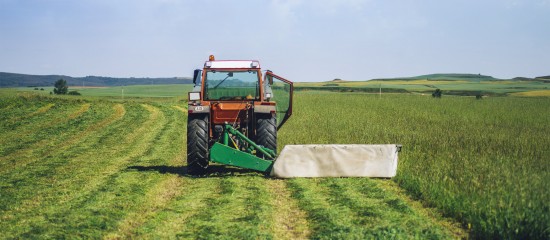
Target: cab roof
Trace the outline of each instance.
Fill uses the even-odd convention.
[[[204,65],[204,68],[217,68],[234,69],[243,68],[243,69],[258,68],[259,70],[260,66],[259,61],[255,60],[216,60],[214,61],[206,61]]]

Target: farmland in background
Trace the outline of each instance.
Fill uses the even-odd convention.
[[[490,77],[467,74],[434,74],[409,78],[383,79],[376,79],[368,81],[352,81],[336,80],[325,82],[303,83],[297,83],[295,86],[297,90],[324,90],[342,92],[368,92],[375,93],[382,92],[431,94],[436,89],[441,89],[444,95],[475,96],[477,95],[492,96],[505,96],[509,95],[528,96],[546,96],[550,95],[550,80],[540,78],[530,79],[523,78],[503,80]]]
[[[179,97],[183,99],[187,99],[187,92],[191,91],[193,85],[189,84],[170,84],[166,85],[134,85],[126,86],[104,87],[92,87],[70,86],[69,91],[78,91],[84,97],[109,97],[122,99],[124,97],[140,97],[142,98],[153,97],[157,98],[162,97],[164,98],[169,97]],[[43,87],[44,91],[36,90],[31,90],[35,87],[28,88],[28,87],[15,88],[22,92],[27,92],[31,91],[33,92],[47,95],[51,92],[53,92],[53,87]]]
[[[412,78],[390,79],[384,79],[365,81],[352,81],[336,80],[324,82],[301,82],[295,83],[295,90],[300,91],[332,91],[337,92],[400,93],[432,94],[436,89],[441,89],[444,95],[467,96],[550,96],[550,80],[541,78],[529,79],[511,79],[507,80],[495,79],[491,77],[474,75],[443,75],[433,74]],[[79,92],[84,96],[109,97],[122,98],[123,96],[130,97],[177,97],[186,98],[185,93],[192,89],[192,84],[173,84],[169,85],[140,85],[101,87],[92,87],[70,86],[68,90],[75,90]],[[22,87],[18,88],[19,91],[31,91],[35,88],[39,89],[44,88],[44,91],[36,90],[34,92],[46,94],[54,90],[52,86],[45,87]]]
[[[397,177],[391,180],[360,178],[296,179],[284,180],[265,178],[263,174],[216,165],[208,178],[191,178],[185,171],[185,95],[160,99],[120,99],[115,94],[114,101],[91,97],[55,97],[3,90],[0,98],[0,227],[3,238],[36,238],[90,237],[123,238],[150,237],[211,238],[221,236],[232,238],[415,238],[460,238],[467,234],[476,237],[550,238],[550,208],[548,203],[550,142],[550,98],[499,97],[476,100],[471,97],[451,97],[439,99],[419,95],[393,94],[335,93],[320,91],[296,92],[293,116],[279,133],[279,147],[289,144],[355,143],[360,144],[403,143]],[[152,96],[144,88],[141,97]],[[90,89],[90,93],[106,89]]]

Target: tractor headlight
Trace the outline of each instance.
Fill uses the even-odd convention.
[[[190,101],[200,100],[201,99],[201,95],[200,92],[189,92],[188,95],[189,102]]]

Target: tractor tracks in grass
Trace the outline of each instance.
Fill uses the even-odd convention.
[[[20,171],[15,170],[2,175],[5,184],[2,188],[6,189],[6,194],[2,199],[7,211],[3,213],[3,219],[7,218],[17,222],[26,216],[33,217],[40,219],[41,212],[47,212],[48,208],[55,209],[55,205],[61,203],[68,198],[73,198],[80,193],[82,186],[88,184],[91,176],[104,177],[91,169],[97,170],[98,166],[93,163],[95,159],[101,156],[106,157],[107,150],[117,151],[111,147],[119,138],[108,133],[113,130],[127,127],[129,122],[123,118],[126,112],[123,106],[118,104],[113,106],[115,111],[110,117],[88,127],[83,133],[69,140],[70,145],[64,145],[57,151],[41,157],[42,160]],[[124,120],[115,125],[111,124],[119,120]],[[40,211],[33,211],[39,207]],[[140,119],[139,115],[133,117]],[[29,218],[27,222],[33,222]],[[107,145],[109,141],[113,143]]]
[[[144,200],[137,211],[132,212],[125,217],[118,225],[115,232],[106,234],[103,238],[108,239],[133,238],[139,230],[139,227],[143,225],[146,221],[156,214],[162,209],[166,208],[167,204],[171,202],[176,196],[180,195],[183,190],[184,185],[184,181],[176,176],[172,176],[153,186],[145,195]]]
[[[322,179],[292,179],[287,182],[293,195],[307,214],[307,218],[312,227],[311,238],[344,238],[349,239],[392,238],[462,238],[461,230],[454,225],[449,225],[431,215],[419,204],[406,197],[402,191],[390,184],[388,180],[345,178],[326,178]]]
[[[408,194],[407,194],[405,189],[399,187],[398,183],[391,181],[377,179],[379,180],[376,180],[377,186],[393,194],[397,197],[402,200],[410,207],[415,210],[415,212],[423,218],[427,219],[433,223],[442,227],[447,230],[452,234],[455,239],[464,239],[468,238],[468,231],[461,226],[463,225],[456,220],[446,217],[444,217],[440,211],[435,208],[429,207],[422,203],[421,201],[415,200]]]
[[[12,123],[2,129],[3,131],[2,138],[0,138],[0,155],[6,155],[18,150],[20,148],[30,142],[38,140],[37,135],[44,134],[43,131],[56,122],[63,121],[76,106],[72,104],[55,104],[51,103],[28,115],[29,117],[16,116],[5,120],[6,123]],[[11,115],[9,111],[5,115]]]
[[[186,154],[185,147],[185,134],[180,134],[180,129],[185,129],[182,113],[168,108],[164,108],[165,113],[170,119],[163,129],[159,134],[160,138],[153,144],[154,148],[143,162],[132,163],[134,164],[128,168],[138,171],[129,174],[142,176],[145,178],[154,178],[157,182],[150,186],[142,186],[148,189],[144,198],[138,204],[138,208],[132,210],[122,219],[118,223],[115,231],[105,234],[103,239],[133,238],[143,233],[140,231],[142,226],[161,211],[165,210],[176,197],[187,187],[186,181],[180,177],[183,174],[182,167]],[[171,160],[158,159],[159,156],[169,156]]]
[[[97,162],[96,175],[91,170],[89,174],[78,174],[86,178],[86,183],[63,181],[67,184],[59,183],[58,187],[67,186],[69,194],[44,214],[56,219],[56,216],[61,216],[65,224],[59,227],[51,227],[44,230],[48,232],[63,232],[67,234],[88,237],[104,236],[108,238],[117,238],[121,236],[133,236],[134,229],[165,204],[178,193],[182,183],[176,178],[158,173],[148,174],[127,168],[131,165],[154,165],[173,164],[167,161],[171,159],[175,161],[182,159],[174,155],[182,152],[177,148],[168,148],[180,134],[177,131],[182,125],[174,115],[169,112],[150,105],[142,105],[150,114],[146,121],[138,125],[118,143],[127,148],[122,150],[120,154],[111,155],[105,154],[110,161],[103,161]],[[113,233],[105,235],[107,230]]]
[[[273,212],[273,221],[274,223],[271,228],[273,233],[274,239],[308,239],[310,233],[309,224],[306,218],[306,214],[301,208],[300,210],[298,201],[291,196],[291,192],[287,187],[285,181],[287,180],[275,179],[267,180],[267,187],[270,192],[274,211]]]
[[[178,175],[171,175],[178,178],[172,182],[182,188],[160,204],[152,204],[148,200],[142,208],[147,209],[155,209],[138,216],[135,221],[130,219],[123,221],[116,233],[107,234],[106,238],[132,238],[136,237],[153,238],[187,238],[204,239],[222,237],[229,238],[292,239],[307,239],[309,235],[309,230],[305,212],[298,207],[298,202],[292,197],[283,180],[265,178],[260,174],[252,172],[243,174],[237,173],[214,175],[204,178],[196,178]],[[167,192],[174,192],[174,190],[165,190],[158,193]],[[127,229],[129,222],[133,225]]]
[[[95,152],[81,156],[72,164],[63,165],[57,172],[64,173],[74,171],[79,175],[83,175],[84,179],[80,179],[79,184],[74,184],[71,179],[62,180],[57,183],[61,186],[76,187],[78,190],[78,194],[72,197],[84,196],[100,186],[114,174],[118,173],[131,160],[138,158],[149,149],[148,143],[163,122],[161,121],[159,125],[155,126],[161,114],[156,108],[148,105],[142,105],[150,114],[144,123],[133,127],[139,129],[133,129],[124,136],[110,136],[114,144],[120,144],[123,148],[118,148],[117,145],[106,146],[105,145],[110,145],[107,140],[103,140],[105,144],[103,146],[105,151],[97,153]],[[92,160],[96,166],[86,166],[87,160]],[[68,197],[62,201],[67,203],[74,198]],[[73,194],[77,189],[74,189]]]
[[[85,129],[80,131],[81,124],[70,124],[72,120],[73,120],[85,113],[90,109],[91,104],[83,104],[77,111],[73,112],[68,116],[64,116],[63,120],[59,119],[57,120],[60,128],[65,128],[57,135],[52,135],[48,138],[43,139],[38,141],[10,154],[0,157],[0,173],[13,170],[38,160],[43,159],[43,155],[54,155],[67,150],[91,134],[94,133],[110,124],[119,120],[124,116],[125,112],[123,105],[119,104],[113,106],[113,112],[111,115],[99,120],[94,124],[92,124]],[[41,127],[50,127],[56,124],[55,121]],[[69,123],[69,127],[64,127],[60,125],[64,123]],[[85,120],[94,121],[90,119],[82,119],[80,120],[87,121]]]
[[[257,177],[239,177],[207,179],[209,185],[214,185],[214,192],[210,192],[209,196],[204,199],[205,206],[195,213],[187,218],[187,221],[181,230],[173,229],[176,238],[198,238],[205,239],[216,238],[220,236],[227,238],[241,239],[245,238],[264,239],[272,237],[269,228],[271,224],[270,215],[272,211],[268,191],[263,185],[262,176]]]
[[[71,121],[78,117],[79,117],[89,110],[91,103],[85,103],[80,105],[75,105],[61,106],[54,112],[54,116],[39,121],[35,121],[25,126],[25,129],[17,130],[13,130],[3,134],[3,138],[0,140],[0,144],[4,145],[8,144],[17,149],[1,156],[0,157],[0,164],[3,163],[5,159],[9,159],[13,155],[17,155],[15,158],[23,156],[27,153],[48,143],[52,140],[49,136],[56,135],[63,135],[70,132],[67,128],[70,128]],[[6,148],[6,145],[1,148]]]
[[[57,105],[54,103],[48,103],[29,113],[25,114],[25,110],[28,110],[33,108],[36,103],[32,102],[33,106],[20,106],[20,109],[16,109],[15,116],[4,120],[0,125],[0,129],[12,131],[18,131],[21,126],[25,126],[26,124],[31,123],[35,121],[37,117],[39,117],[44,114],[48,112]],[[9,113],[5,115],[10,115]]]
[[[42,114],[48,111],[53,107],[56,105],[54,103],[50,103],[46,105],[29,114],[25,115],[27,116],[22,116],[18,118],[13,119],[12,122],[14,122],[18,121],[22,119],[30,118],[37,115]]]
[[[183,237],[181,232],[188,227],[189,222],[195,221],[195,216],[200,213],[208,210],[208,202],[220,197],[216,184],[213,184],[211,180],[206,178],[190,178],[184,177],[178,179],[182,184],[181,192],[174,197],[167,205],[149,217],[146,221],[142,223],[139,229],[133,228],[133,234],[139,234],[139,236],[148,239],[165,239]]]

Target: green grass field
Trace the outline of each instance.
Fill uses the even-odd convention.
[[[332,178],[283,180],[267,178],[261,173],[214,165],[210,177],[194,178],[187,175],[185,167],[186,111],[182,96],[170,98],[112,98],[39,95],[3,89],[0,93],[0,220],[1,238],[175,238],[198,239],[226,238],[297,239],[309,238],[321,239],[417,238],[444,239],[465,237],[550,239],[549,172],[550,142],[550,98],[499,97],[476,100],[471,97],[453,97],[438,99],[420,95],[392,94],[336,93],[312,91],[296,93],[294,114],[279,134],[279,148],[287,144],[356,143],[360,144],[403,143],[397,177],[391,180],[360,178]]]

